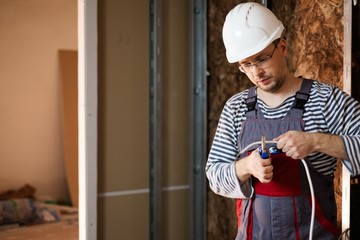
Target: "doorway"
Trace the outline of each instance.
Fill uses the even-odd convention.
[[[59,51],[77,50],[77,3],[71,0],[53,1],[12,1],[0,0],[0,30],[2,38],[0,47],[1,109],[2,114],[1,123],[1,151],[2,167],[0,171],[0,189],[4,191],[9,190],[17,190],[26,185],[32,186],[36,200],[49,204],[67,206],[77,205],[76,200],[72,200],[69,188],[66,164],[64,160],[63,123],[63,100],[61,80],[62,76]]]

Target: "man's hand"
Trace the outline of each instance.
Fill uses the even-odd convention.
[[[236,172],[237,176],[241,183],[243,183],[247,181],[250,177],[252,175],[257,178],[260,182],[265,183],[270,183],[273,177],[273,166],[271,163],[271,158],[266,159],[262,159],[258,151],[256,150],[255,150],[248,156],[237,161],[236,164]]]
[[[348,159],[345,151],[344,144],[340,136],[330,134],[322,133],[313,133],[298,131],[289,131],[275,138],[274,141],[277,141],[277,148],[281,149],[288,156],[294,159],[302,159],[314,152],[321,152],[334,157],[344,159]]]
[[[277,141],[277,148],[282,150],[288,156],[294,159],[302,159],[307,156],[314,151],[314,145],[315,147],[314,139],[311,134],[299,131],[289,131],[285,133],[274,139],[274,141]]]

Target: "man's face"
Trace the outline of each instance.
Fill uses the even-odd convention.
[[[280,42],[271,44],[259,53],[239,61],[240,68],[257,87],[266,92],[271,92],[273,93],[280,89],[284,82],[286,78],[287,64],[286,66],[285,57],[287,53],[286,48],[286,43],[284,40],[280,40]]]

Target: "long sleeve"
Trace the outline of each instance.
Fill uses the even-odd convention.
[[[360,174],[360,105],[357,101],[340,90],[335,87],[328,100],[324,110],[324,116],[329,127],[331,133],[339,135],[342,137],[348,158],[346,159],[342,159],[344,164],[348,168],[352,175],[356,175]]]
[[[242,93],[230,99],[226,104],[222,112],[215,134],[211,149],[210,150],[206,167],[206,172],[210,188],[216,193],[223,196],[231,198],[247,198],[252,196],[253,192],[250,180],[240,185],[238,178],[237,179],[235,168],[236,158],[239,151],[237,145],[238,133],[240,129],[241,123],[245,115],[246,106],[243,104]]]

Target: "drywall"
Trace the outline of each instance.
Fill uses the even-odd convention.
[[[149,69],[149,6],[147,1],[141,0],[134,1],[102,1],[98,3],[98,15],[99,49],[98,55],[99,69],[99,78],[98,91],[99,95],[98,122],[98,189],[100,196],[98,200],[98,239],[146,239],[149,235],[149,129]]]
[[[150,10],[149,1],[142,0],[110,1],[100,1],[98,18],[99,26],[99,120],[98,188],[99,192],[98,207],[98,238],[110,240],[125,239],[148,239],[150,235],[150,225],[153,224],[150,219],[150,148],[150,40]],[[189,122],[190,118],[188,69],[189,65],[189,10],[187,2],[172,0],[163,3],[162,22],[161,56],[163,60],[162,70],[163,102],[163,123],[162,182],[163,186],[161,224],[160,228],[163,239],[188,239],[190,215],[189,157]]]

